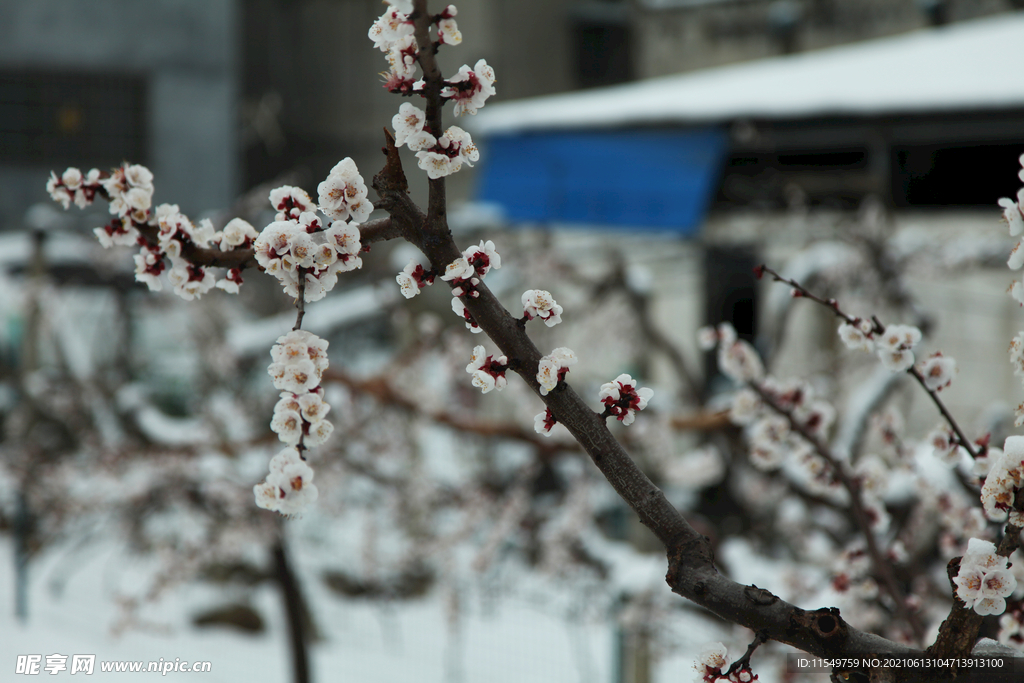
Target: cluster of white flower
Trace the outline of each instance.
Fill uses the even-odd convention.
[[[193,263],[187,255],[191,248],[208,249],[218,245],[222,252],[250,248],[258,232],[243,219],[232,219],[220,232],[214,229],[211,221],[205,219],[194,225],[175,205],[164,204],[152,208],[153,174],[145,166],[124,164],[107,176],[94,168],[84,175],[78,168],[68,168],[59,178],[52,172],[47,188],[52,198],[68,208],[72,201],[82,209],[90,205],[98,195],[109,200],[109,212],[115,216],[108,225],[93,230],[104,249],[116,246],[140,246],[140,252],[134,257],[136,281],[145,283],[152,292],[162,290],[161,275],[165,273],[176,294],[187,300],[199,297],[216,286],[230,293],[237,293],[242,280],[240,268],[229,269],[223,279],[217,280],[210,268]],[[139,229],[146,229],[150,237],[144,237]],[[152,240],[152,233],[156,232],[156,244]]]
[[[717,680],[721,676],[722,670],[728,666],[727,649],[722,643],[716,642],[704,646],[694,667],[698,674],[698,678],[694,679],[698,683],[702,682],[711,683]]]
[[[459,116],[465,113],[475,115],[478,109],[483,107],[487,99],[495,94],[494,84],[496,80],[493,68],[488,65],[484,59],[479,59],[472,69],[467,65],[463,65],[457,74],[446,81],[447,85],[441,92],[441,96],[455,102],[454,115]]]
[[[363,262],[359,256],[361,248],[359,227],[353,222],[346,222],[346,217],[356,221],[365,220],[372,208],[365,195],[367,189],[350,159],[346,158],[333,168],[327,180],[319,185],[321,203],[318,207],[301,188],[285,186],[273,190],[270,195],[271,204],[278,212],[275,220],[260,233],[254,244],[256,260],[264,270],[278,278],[288,296],[297,297],[302,280],[304,300],[310,302],[323,298],[337,283],[339,273],[361,268]],[[326,230],[315,212],[317,208],[335,220]]]
[[[842,341],[849,349],[870,352],[876,352],[883,365],[892,372],[899,372],[907,370],[914,365],[915,357],[912,350],[921,340],[922,335],[917,327],[906,325],[890,325],[879,334],[874,321],[858,318],[851,323],[845,322],[839,325],[838,333]],[[939,390],[949,385],[956,372],[956,360],[936,352],[920,364],[918,369],[921,374],[928,389]]]
[[[417,154],[418,165],[433,180],[458,172],[463,165],[472,166],[479,158],[479,151],[466,131],[453,125],[437,138],[438,130],[428,130],[425,111],[409,103],[404,103],[392,120],[396,146],[406,145]],[[409,95],[423,90],[424,80],[415,80],[419,52],[409,15],[412,11],[409,2],[388,2],[392,7],[370,27],[369,36],[381,51],[386,52],[390,68],[385,85],[390,92]],[[463,65],[455,76],[446,81],[441,93],[442,97],[455,102],[455,115],[474,114],[494,92],[495,73],[482,58],[473,68]],[[463,41],[455,20],[457,10],[454,5],[449,5],[432,19],[437,27],[437,44],[458,45]]]
[[[694,667],[697,673],[694,683],[715,683],[720,681],[732,683],[750,683],[758,679],[757,675],[752,673],[748,665],[741,666],[737,670],[727,674],[722,671],[728,667],[727,649],[721,642],[715,642],[704,646]]]
[[[464,163],[471,167],[479,158],[479,152],[468,133],[457,126],[452,126],[439,138],[435,138],[426,128],[424,112],[410,103],[403,103],[399,112],[391,121],[396,132],[396,146],[406,145],[416,153],[419,167],[427,172],[429,178],[436,179],[459,171]]]
[[[93,202],[95,195],[101,186],[102,173],[97,169],[91,169],[85,176],[79,168],[70,167],[59,177],[52,171],[46,186],[48,192],[53,200],[62,204],[63,208],[67,210],[72,202],[80,208],[85,208]]]
[[[761,470],[770,471],[781,466],[787,454],[798,455],[796,462],[806,465],[815,480],[827,477],[824,481],[831,486],[831,478],[820,459],[812,456],[810,445],[793,430],[788,419],[769,408],[753,389],[741,389],[734,394],[730,410],[730,421],[744,427],[749,443],[752,463]],[[810,385],[797,379],[783,382],[769,376],[758,386],[783,410],[787,411],[793,420],[815,438],[826,439],[837,413],[830,403],[816,397]]]
[[[302,459],[297,449],[289,447],[279,452],[270,462],[270,472],[263,482],[253,487],[256,503],[259,507],[280,513],[286,516],[298,515],[308,505],[314,502],[318,496],[318,490],[312,482],[314,475],[312,468]]]
[[[544,436],[549,437],[551,436],[551,431],[557,422],[557,420],[551,412],[549,408],[545,408],[545,411],[536,415],[534,419],[534,427],[536,432]]]
[[[416,86],[415,75],[418,52],[413,25],[409,17],[412,12],[412,3],[408,0],[388,0],[390,8],[372,24],[367,34],[378,49],[385,53],[390,69],[384,86],[392,93],[411,94]]]
[[[457,8],[453,5],[448,5],[438,17],[437,28],[438,44],[459,45],[462,41],[462,35],[458,28],[454,18],[457,14]]]
[[[918,370],[922,377],[925,385],[929,390],[940,391],[944,388],[949,386],[957,370],[956,360],[937,352],[919,364]]]
[[[1009,226],[1009,232],[1011,236],[1016,236],[1024,232],[1024,186],[1017,193],[1016,201],[1009,198],[1000,198],[999,205],[1004,209],[1004,217]],[[1024,378],[1024,330],[1012,340],[1009,349],[1010,362],[1016,376]],[[1024,241],[1019,241],[1011,253],[1008,263],[1009,268],[1017,270],[1024,266]],[[1024,307],[1024,282],[1014,280],[1008,291],[1011,295],[1020,305]],[[1024,426],[1024,401],[1015,410],[1016,419],[1015,426]],[[1024,154],[1019,159],[1022,169],[1017,173],[1020,180],[1024,183]]]
[[[238,218],[232,220],[220,231],[215,231],[207,218],[194,225],[185,215],[180,213],[178,206],[163,204],[155,208],[154,217],[159,227],[157,246],[143,245],[139,254],[135,256],[136,270],[136,280],[144,282],[154,291],[161,290],[159,275],[164,268],[164,255],[172,265],[167,271],[167,277],[176,294],[187,300],[192,300],[206,293],[215,286],[231,293],[237,293],[242,280],[240,268],[229,269],[224,279],[217,281],[209,268],[196,265],[182,255],[187,248],[207,249],[217,246],[223,251],[249,248],[257,236],[256,230],[247,222]]]
[[[1017,193],[1016,201],[1009,198],[1001,198],[997,203],[1003,208],[1004,217],[1008,224],[1010,236],[1017,236],[1024,232],[1024,186]],[[1012,251],[1008,261],[1008,267],[1013,270],[1017,270],[1024,266],[1024,249],[1020,240]],[[1019,281],[1014,281],[1009,290],[1014,299],[1024,306],[1024,284]],[[1024,154],[1018,159],[1022,167],[1018,174],[1019,179],[1024,183]]]
[[[851,593],[860,599],[871,600],[878,596],[878,583],[871,577],[872,563],[864,542],[856,541],[846,546],[833,563],[831,584],[833,589],[840,593]]]
[[[627,426],[633,423],[636,412],[644,409],[653,395],[653,390],[647,387],[636,389],[637,382],[628,374],[622,374],[613,381],[602,385],[599,391],[599,400],[603,403],[608,414],[617,418],[622,424]]]
[[[1009,518],[1010,523],[1019,526],[1024,526],[1024,512],[1015,508],[1014,504],[1017,494],[1024,485],[1024,436],[1010,436],[1006,440],[1001,454],[993,448],[987,458],[988,470],[981,492],[981,500],[986,516],[993,521],[1003,521]]]
[[[437,179],[458,172],[464,164],[471,167],[479,158],[479,151],[473,142],[469,133],[456,126],[450,126],[440,138],[433,144],[416,152],[419,167],[427,172],[429,179]]]
[[[870,352],[874,350],[874,337],[875,326],[872,321],[864,319],[856,318],[853,323],[843,322],[838,329],[838,333],[842,341],[849,349]]]
[[[928,435],[927,440],[933,447],[935,456],[946,465],[952,467],[958,464],[961,459],[961,448],[958,437],[947,427],[942,426],[935,429]]]
[[[540,359],[536,379],[540,386],[540,394],[544,396],[554,389],[560,381],[564,380],[570,366],[575,365],[578,360],[575,354],[570,348],[560,347]]]
[[[522,302],[524,309],[524,316],[528,322],[536,317],[544,321],[546,326],[551,327],[561,322],[562,307],[558,305],[550,293],[544,290],[528,290],[522,294]]]
[[[494,389],[501,390],[508,384],[505,375],[508,368],[508,360],[505,355],[497,356],[485,355],[485,347],[477,345],[474,349],[470,361],[465,370],[472,375],[472,384],[482,390],[485,394]]]
[[[411,260],[404,270],[396,276],[396,280],[400,286],[401,293],[405,298],[410,299],[418,295],[421,289],[433,283],[436,275],[434,271],[424,269],[424,267],[415,260]]]
[[[1012,594],[1017,584],[1015,577],[1007,568],[1007,558],[996,555],[996,547],[990,542],[975,538],[971,538],[965,555],[961,559],[959,571],[954,581],[957,587],[956,594],[965,604],[968,609],[972,609],[980,615],[1001,614],[1006,610],[1005,598]]]
[[[374,41],[374,46],[385,53],[390,69],[384,85],[390,92],[408,95],[423,88],[423,80],[416,81],[415,76],[419,53],[410,16],[413,10],[411,0],[385,0],[390,8],[372,24],[368,32],[368,37]],[[459,45],[462,41],[462,35],[458,28],[456,20],[457,8],[453,5],[448,5],[441,13],[431,18],[437,29],[437,45]]]
[[[476,299],[480,294],[476,288],[482,279],[492,268],[497,269],[501,267],[501,260],[492,241],[481,241],[479,245],[470,246],[463,252],[462,256],[448,265],[441,279],[453,285],[453,293],[452,308],[455,313],[465,320],[466,327],[474,333],[482,331],[469,312],[461,299],[465,296]]]
[[[711,326],[704,327],[698,330],[698,343],[701,349],[708,350],[718,347],[718,355],[717,359],[719,368],[724,374],[737,382],[744,383],[760,379],[764,376],[763,364],[755,349],[746,341],[738,339],[735,329],[730,323],[724,322],[715,327]]]
[[[333,221],[345,221],[350,220],[356,223],[361,223],[366,221],[373,209],[372,203],[367,199],[367,188],[353,160],[347,157],[335,165],[329,173],[327,178],[318,185],[319,209]]]
[[[915,359],[912,348],[921,341],[921,333],[918,328],[906,325],[889,325],[885,330],[876,340],[877,353],[884,367],[893,372],[898,372],[906,370],[914,364]]]
[[[1007,610],[1000,618],[1000,628],[998,636],[999,643],[1020,649],[1024,646],[1024,602],[1017,601],[1015,608]]]
[[[275,407],[271,428],[279,436],[280,440],[292,446],[312,447],[320,445],[333,433],[333,424],[325,419],[331,407],[323,400],[323,390],[320,386],[323,372],[328,366],[327,348],[328,342],[305,330],[295,330],[278,339],[271,351],[272,362],[267,368],[275,387],[281,391],[280,399]]]

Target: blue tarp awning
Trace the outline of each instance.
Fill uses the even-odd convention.
[[[724,129],[712,127],[695,129],[671,129],[632,131],[563,131],[489,136],[484,146],[485,163],[481,170],[479,200],[501,205],[507,218],[514,221],[574,223],[615,226],[637,226],[692,234],[699,228],[716,187],[729,139]]]

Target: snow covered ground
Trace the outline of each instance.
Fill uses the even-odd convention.
[[[488,601],[481,590],[466,589],[456,628],[448,620],[448,605],[437,590],[423,600],[388,604],[339,599],[306,571],[305,555],[314,549],[297,547],[305,588],[323,639],[311,647],[313,681],[410,682],[522,683],[614,681],[615,630],[611,621],[572,616],[587,613],[587,596],[568,588],[556,596],[547,589],[523,589]],[[278,592],[268,583],[254,592],[250,602],[264,617],[268,629],[258,636],[241,635],[221,628],[197,629],[189,625],[192,614],[225,600],[225,591],[190,582],[170,592],[161,602],[143,610],[146,628],[115,635],[110,631],[118,616],[116,596],[132,591],[148,569],[145,561],[134,559],[112,543],[73,553],[62,547],[46,552],[32,564],[28,624],[14,620],[13,548],[10,537],[1,537],[0,546],[0,681],[21,680],[15,673],[18,655],[48,655],[96,654],[95,682],[152,678],[158,674],[101,672],[100,661],[210,661],[211,671],[203,673],[169,672],[166,680],[285,682],[292,680],[283,615]],[[690,681],[694,656],[703,643],[728,636],[726,632],[716,633],[706,620],[681,612],[673,629],[679,650],[657,662],[655,681]],[[41,669],[42,678],[72,676],[68,670],[51,674]],[[665,601],[678,601],[665,590]]]

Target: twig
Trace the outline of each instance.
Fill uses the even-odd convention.
[[[908,608],[890,565],[877,545],[868,517],[860,497],[860,484],[846,473],[839,459],[788,410],[779,404],[773,395],[755,382],[748,382],[747,386],[753,390],[770,408],[787,419],[791,428],[813,447],[817,455],[829,463],[841,485],[846,489],[850,497],[850,504],[855,522],[864,535],[868,551],[876,572],[882,580],[882,584],[894,602],[898,613],[911,627],[919,642],[924,638],[924,627]]]
[[[755,650],[762,644],[768,641],[767,633],[763,630],[757,632],[753,641],[749,644],[745,654],[734,662],[725,673],[727,676],[743,670],[751,671],[750,659]]]
[[[304,305],[304,293],[306,284],[305,281],[305,269],[301,267],[297,267],[298,277],[298,281],[297,285],[298,291],[295,303],[297,310],[297,315],[295,324],[292,329],[293,331],[300,330],[305,312]]]
[[[756,269],[762,273],[769,273],[775,281],[787,284],[794,288],[801,298],[806,298],[816,302],[832,310],[835,315],[851,325],[856,325],[860,319],[853,317],[842,311],[835,299],[825,300],[809,291],[799,283],[793,280],[785,278],[769,267],[762,265]],[[962,447],[976,460],[978,453],[971,444],[956,421],[938,396],[937,391],[927,387],[923,377],[916,367],[912,366],[905,371],[914,377],[931,398],[934,404],[956,434]],[[873,332],[877,334],[883,334],[886,328],[875,315],[870,318],[874,326]]]

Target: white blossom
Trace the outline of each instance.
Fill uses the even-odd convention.
[[[473,245],[464,250],[463,257],[468,264],[473,267],[474,273],[481,278],[485,277],[488,272],[492,269],[500,269],[501,265],[501,261],[500,256],[497,252],[493,241],[489,240],[481,240],[480,245]]]
[[[271,428],[278,436],[280,440],[290,445],[298,445],[302,439],[303,433],[303,421],[301,413],[289,410],[283,410],[281,411],[276,411],[271,422]]]
[[[621,374],[614,380],[601,386],[599,392],[599,399],[605,406],[608,413],[616,418],[624,425],[628,426],[634,421],[636,412],[644,409],[653,396],[653,390],[649,388],[637,388],[637,381],[627,374]]]
[[[982,615],[1001,614],[1005,609],[1005,598],[1012,595],[1017,585],[1016,579],[1007,566],[1007,558],[998,555],[993,543],[976,538],[970,538],[967,551],[961,559],[960,568],[954,582],[957,587],[957,595],[967,606]]]
[[[437,34],[439,43],[453,45],[459,45],[462,41],[462,34],[458,29],[457,24],[454,18],[446,18],[438,22]]]
[[[922,363],[919,371],[923,378],[925,386],[931,390],[940,390],[950,384],[957,369],[956,363],[954,359],[937,353],[930,357]]]
[[[432,284],[434,279],[434,274],[425,270],[414,258],[407,265],[403,271],[396,276],[396,280],[400,286],[401,292],[405,298],[410,299],[418,295],[421,289],[428,285]]]
[[[470,135],[465,131],[455,126],[451,126],[438,140],[436,144],[428,149],[424,149],[416,153],[419,167],[427,172],[429,178],[434,179],[440,178],[459,171],[464,163],[471,167],[479,158],[479,151],[473,143]]]
[[[578,359],[573,351],[565,347],[560,347],[553,350],[552,353],[540,359],[536,379],[540,387],[540,395],[546,395],[556,387],[559,381],[563,379],[569,367],[575,364]]]
[[[534,428],[537,433],[550,438],[552,428],[557,422],[551,413],[549,409],[545,409],[545,411],[536,415],[534,419]]]
[[[467,65],[463,65],[459,72],[447,81],[447,86],[440,91],[442,96],[455,102],[454,115],[459,116],[467,113],[475,116],[478,109],[483,107],[487,99],[495,94],[495,89],[493,85],[496,79],[493,68],[488,65],[484,59],[480,59],[472,69]]]
[[[316,486],[312,483],[314,473],[307,463],[303,461],[295,448],[285,448],[270,461],[270,472],[263,483],[253,486],[257,505],[262,508],[275,511],[287,516],[293,516],[300,513],[317,499],[318,493]]]
[[[466,371],[472,375],[472,384],[486,393],[494,389],[501,390],[507,385],[506,373],[508,362],[507,357],[503,355],[496,357],[487,355],[483,346],[479,345],[473,348],[470,362],[466,367]]]
[[[384,52],[388,52],[399,39],[412,35],[414,28],[407,16],[411,11],[411,7],[406,11],[400,9],[393,6],[374,22],[368,32],[368,37],[374,41],[374,46]]]
[[[353,160],[347,157],[333,167],[325,180],[318,185],[319,208],[326,215],[336,221],[344,221],[350,219],[358,223],[364,222],[374,208],[367,198],[367,188]]]
[[[1012,340],[1008,350],[1009,355],[1014,375],[1020,377],[1024,377],[1024,331],[1017,334]]]
[[[718,348],[718,365],[722,372],[733,380],[741,383],[761,379],[764,375],[764,369],[760,358],[752,346],[745,341],[736,339],[728,343],[720,332],[721,343]]]
[[[529,320],[536,317],[544,321],[546,326],[551,327],[561,322],[562,307],[558,305],[550,293],[544,290],[528,290],[522,294],[522,302],[524,309],[524,316]]]
[[[730,405],[729,417],[731,422],[738,425],[747,425],[752,423],[760,414],[763,408],[761,398],[753,391],[749,389],[741,389],[734,394]]]
[[[395,146],[407,145],[411,151],[418,151],[434,146],[438,140],[425,129],[426,119],[425,112],[412,104],[407,102],[401,105],[398,113],[392,118],[392,125],[395,130]]]
[[[315,210],[315,205],[307,193],[300,188],[291,186],[281,186],[270,191],[269,199],[274,210],[278,212],[275,221],[297,220],[302,213]]]
[[[234,218],[225,225],[221,232],[219,244],[222,251],[228,251],[235,247],[242,245],[247,240],[255,240],[259,234],[251,224],[240,218]]]
[[[1024,264],[1024,247],[1022,242],[1018,242],[1011,251],[1007,264],[1009,269],[1014,270],[1019,270]]]
[[[452,310],[465,321],[466,327],[473,333],[481,333],[483,330],[479,326],[472,318],[465,306],[461,298],[457,297],[453,297],[452,302]]]
[[[301,417],[308,423],[313,424],[323,419],[330,412],[330,405],[324,401],[322,397],[316,393],[308,393],[298,397],[297,402],[299,406]]]
[[[727,653],[727,649],[720,641],[703,646],[697,661],[693,666],[697,673],[696,683],[702,683],[708,680],[708,675],[720,673],[728,667]]]
[[[1024,436],[1010,436],[1005,440],[1001,458],[990,452],[989,458],[991,462],[981,493],[981,500],[986,516],[993,521],[1003,521],[1010,517],[1010,521],[1016,524],[1024,522],[1024,516],[1013,508],[1016,493],[1024,484]]]
[[[319,446],[326,442],[333,432],[334,426],[330,421],[323,419],[311,424],[309,431],[303,438],[304,445],[311,447]]]
[[[838,327],[838,334],[845,345],[852,350],[872,351],[874,348],[874,343],[860,327],[844,322]]]

